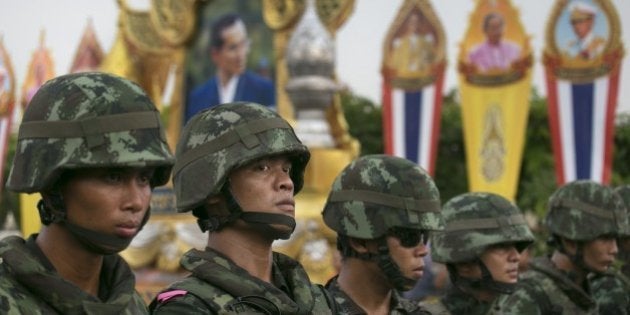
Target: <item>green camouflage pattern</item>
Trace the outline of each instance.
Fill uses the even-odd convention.
[[[549,197],[548,212],[544,220],[544,224],[550,232],[571,240],[586,241],[595,239],[603,235],[618,235],[628,225],[628,217],[622,199],[611,188],[589,180],[580,180],[564,184]],[[568,202],[578,202],[585,206],[578,207],[562,204]]]
[[[520,275],[518,284],[516,289],[507,299],[505,303],[510,306],[506,309],[505,314],[550,315],[593,315],[598,314],[598,310],[596,302],[590,294],[590,291],[586,291],[580,286],[576,285],[567,273],[557,269],[548,257],[539,257],[531,261],[529,270]]]
[[[160,127],[119,131],[85,136],[78,134],[74,137],[60,138],[26,138],[18,141],[12,166],[6,186],[13,191],[30,193],[44,190],[52,186],[64,170],[82,168],[107,167],[156,167],[155,175],[152,182],[154,186],[165,184],[169,179],[173,158],[165,139],[164,129],[160,122]],[[75,121],[90,124],[90,119],[118,114],[137,112],[158,112],[151,100],[139,86],[129,80],[106,73],[88,72],[61,76],[50,80],[43,85],[34,96],[25,111],[22,124],[33,122],[48,122],[52,124],[59,121]],[[95,140],[102,143],[96,146],[87,143]]]
[[[176,290],[186,290],[187,294],[177,296],[162,302],[155,300],[151,303],[151,314],[158,314],[297,314],[333,314],[328,305],[326,293],[323,288],[311,283],[305,271],[299,263],[289,257],[279,253],[273,252],[272,282],[268,283],[250,275],[247,271],[234,264],[230,259],[211,249],[200,251],[193,249],[184,254],[181,260],[181,265],[187,270],[191,272],[190,276],[171,285],[165,292]],[[258,305],[266,305],[272,312],[266,313],[247,304],[236,302],[245,297],[254,297]]]
[[[41,252],[34,252],[33,248],[36,248],[34,235],[26,241],[16,236],[10,236],[0,241],[0,314],[16,315],[20,314],[39,315],[59,314],[66,315],[93,314],[112,314],[125,315],[148,314],[146,306],[140,295],[135,290],[135,278],[132,271],[123,259],[117,255],[108,255],[104,257],[101,275],[100,299],[89,294],[62,278],[51,268]]]
[[[331,192],[322,212],[325,224],[338,233],[352,237],[366,239],[375,239],[381,237],[391,228],[397,227],[430,230],[439,230],[443,228],[443,221],[439,211],[440,197],[439,192],[433,180],[426,171],[411,161],[397,157],[385,155],[365,155],[352,162],[337,176],[332,185]],[[332,194],[338,191],[350,191],[348,190],[365,191],[387,195],[400,200],[415,201],[434,205],[435,209],[429,209],[417,211],[382,205],[360,199],[340,202],[331,200]]]
[[[492,193],[473,192],[460,195],[449,200],[443,207],[442,214],[446,225],[445,230],[431,234],[431,253],[433,261],[444,263],[455,263],[475,261],[489,245],[514,242],[518,250],[522,250],[534,241],[534,237],[522,216],[520,209],[514,204],[503,197]],[[489,226],[483,226],[479,223],[475,224],[473,220],[486,220]],[[470,222],[459,228],[453,228],[463,222]],[[509,218],[514,218],[512,223]]]
[[[507,294],[499,294],[491,301],[482,301],[477,299],[471,295],[463,292],[454,286],[451,286],[442,298],[438,299],[430,299],[421,301],[419,305],[429,311],[434,315],[454,315],[458,314],[475,315],[497,315],[504,314],[504,310],[511,306],[504,304],[508,296]]]
[[[624,203],[626,211],[626,216],[630,218],[630,185],[623,185],[615,188],[614,191],[620,196]],[[630,237],[630,219],[626,221],[626,225],[625,223],[624,227],[620,233],[620,235],[626,237]]]
[[[237,142],[227,147],[219,145],[214,146],[213,140],[229,132],[253,129],[250,125],[267,118],[281,118],[278,114],[264,106],[253,103],[236,102],[224,104],[207,109],[193,116],[185,126],[181,134],[176,150],[176,158],[179,164],[183,156],[192,150],[204,145],[213,145],[213,152],[198,157],[182,166],[177,165],[173,177],[177,201],[177,211],[182,212],[190,211],[205,201],[208,197],[219,193],[231,171],[239,167],[266,156],[286,154],[292,157],[293,164],[290,176],[294,184],[294,194],[302,188],[304,171],[310,157],[310,153],[297,137],[292,128],[278,128],[268,129],[253,135],[244,136]]]
[[[351,315],[366,314],[366,312],[358,305],[343,291],[339,285],[336,277],[329,281],[326,288],[334,298],[337,304],[337,315]],[[397,291],[392,290],[390,305],[389,315],[427,314],[432,314],[415,303],[402,297]]]
[[[599,309],[599,314],[604,315],[610,314],[629,315],[630,313],[630,282],[617,270],[615,270],[610,272],[598,274],[591,274],[590,283],[593,297],[597,302]]]

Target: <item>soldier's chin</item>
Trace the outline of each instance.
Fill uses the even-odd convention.
[[[271,226],[274,232],[274,239],[286,240],[290,238],[292,234],[294,229],[293,228],[286,225],[280,224],[272,224],[269,226]]]

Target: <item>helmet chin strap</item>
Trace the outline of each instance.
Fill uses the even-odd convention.
[[[380,269],[385,275],[390,283],[396,290],[403,291],[411,290],[417,281],[411,278],[407,278],[403,275],[398,266],[393,260],[390,254],[386,239],[383,237],[377,241],[377,253],[366,252],[362,253],[357,252],[351,245],[343,246],[341,241],[338,238],[337,247],[346,257],[352,257],[367,261],[371,261],[376,262]],[[350,239],[346,239],[344,242],[348,243]]]
[[[481,272],[481,278],[472,278],[460,276],[454,264],[451,263],[447,264],[447,268],[452,281],[456,286],[465,291],[478,290],[486,290],[498,293],[507,294],[513,293],[516,287],[516,283],[505,283],[494,280],[488,268],[481,260],[477,260],[477,264],[479,265]]]
[[[398,266],[392,258],[390,254],[386,239],[383,236],[378,242],[378,255],[376,258],[377,263],[381,269],[395,289],[401,291],[405,291],[409,290],[415,286],[416,280],[414,279],[405,277]]]
[[[109,255],[117,253],[127,248],[131,242],[133,238],[124,238],[114,235],[100,232],[84,228],[76,224],[72,223],[68,220],[63,198],[60,194],[53,194],[49,196],[51,205],[47,206],[45,200],[40,200],[37,207],[40,214],[40,218],[44,224],[48,225],[52,223],[57,223],[66,227],[76,239],[92,252],[102,255]],[[149,208],[145,215],[138,231],[139,232],[149,220],[150,214]]]
[[[254,229],[275,240],[280,239],[284,240],[289,239],[296,226],[296,222],[294,218],[287,215],[271,213],[244,211],[229,189],[230,188],[224,190],[224,195],[226,198],[228,208],[231,214],[236,213],[231,222],[240,219],[250,225]]]
[[[576,246],[576,251],[574,255],[570,254],[565,247],[562,239],[558,236],[557,242],[558,246],[558,251],[567,256],[570,260],[574,266],[582,270],[585,274],[589,272],[594,272],[592,273],[600,274],[600,272],[589,267],[584,260],[583,251],[583,246],[582,242],[574,241]],[[569,272],[569,277],[573,279],[577,278],[577,274],[573,272]]]

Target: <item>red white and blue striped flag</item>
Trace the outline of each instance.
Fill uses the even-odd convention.
[[[406,158],[417,163],[431,174],[434,174],[440,126],[443,82],[444,74],[441,70],[434,82],[419,90],[409,91],[392,87],[386,79],[383,88],[383,115],[385,143],[385,153]]]
[[[610,183],[612,171],[615,120],[620,76],[620,67],[624,52],[620,35],[621,29],[619,16],[615,7],[609,0],[587,1],[581,0],[557,1],[547,22],[546,45],[543,56],[547,87],[549,122],[556,169],[556,178],[558,186],[576,180],[584,179],[606,184]]]
[[[557,180],[559,184],[570,182],[579,179],[588,179],[602,183],[609,183],[611,176],[613,149],[614,120],[617,103],[619,72],[619,67],[607,75],[586,83],[574,83],[570,81],[556,78],[553,74],[547,73],[547,83],[549,107],[549,115],[555,159]]]

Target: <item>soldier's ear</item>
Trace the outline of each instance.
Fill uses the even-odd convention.
[[[577,251],[577,244],[575,241],[564,238],[561,238],[562,248],[570,255],[575,255]]]
[[[465,263],[458,263],[453,266],[455,266],[455,270],[459,276],[469,278],[481,278],[481,270],[478,262],[469,262]]]
[[[348,242],[352,249],[358,253],[362,254],[364,253],[368,253],[369,251],[368,245],[368,241],[363,239],[360,239],[349,237]]]

